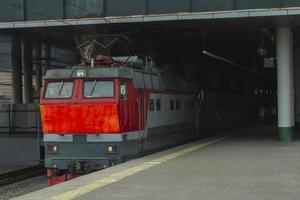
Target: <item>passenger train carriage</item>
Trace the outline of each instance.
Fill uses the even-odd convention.
[[[69,69],[48,70],[44,78],[44,89],[40,104],[45,146],[45,164],[48,176],[48,184],[52,185],[81,175],[89,172],[105,168],[145,154],[182,143],[197,137],[197,94],[184,87],[184,82],[169,71],[143,65],[136,56],[126,64],[116,67],[104,64],[99,67],[92,68],[84,66],[80,66]]]

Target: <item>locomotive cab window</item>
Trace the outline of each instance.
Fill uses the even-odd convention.
[[[85,81],[84,84],[84,97],[89,98],[110,98],[114,97],[114,81],[100,81],[94,80],[92,81]]]
[[[47,84],[47,86],[45,96],[46,99],[62,99],[71,98],[73,92],[74,82],[67,81],[69,82],[63,81],[59,81],[61,82],[51,82]]]

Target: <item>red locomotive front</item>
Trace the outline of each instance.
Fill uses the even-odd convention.
[[[96,170],[97,170],[135,158],[139,156],[173,146],[196,137],[195,126],[196,112],[192,106],[195,95],[184,89],[180,78],[169,70],[157,67],[153,61],[147,57],[143,60],[137,56],[111,56],[115,54],[119,55],[124,43],[120,41],[121,37],[131,44],[126,36],[114,36],[103,40],[95,36],[83,37],[81,42],[77,40],[79,51],[85,64],[67,69],[49,69],[44,77],[44,90],[42,95],[40,107],[43,127],[45,150],[45,166],[48,170],[49,186]]]
[[[79,69],[69,70],[49,70],[44,81],[45,88],[41,100],[40,106],[43,126],[44,140],[46,147],[45,165],[48,170],[49,180],[49,186],[61,181],[62,177],[67,177],[67,179],[92,171],[104,168],[110,165],[116,164],[121,162],[132,155],[136,155],[139,150],[139,145],[136,144],[141,130],[145,128],[145,114],[147,107],[147,103],[139,106],[139,102],[146,102],[145,98],[147,96],[145,92],[140,92],[134,88],[132,79],[127,76],[122,77],[114,75],[113,71],[125,72],[129,69],[112,69],[108,68],[92,69]],[[135,142],[130,141],[131,149],[126,154],[126,158],[120,152],[122,148],[122,143],[128,138],[136,138]],[[111,77],[105,77],[111,72]],[[99,72],[104,74],[99,76]]]

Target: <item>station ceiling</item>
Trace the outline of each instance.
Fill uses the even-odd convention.
[[[34,35],[40,37],[41,41],[47,41],[48,43],[62,45],[68,47],[71,51],[75,49],[73,35],[86,34],[121,33],[126,35],[131,38],[135,45],[135,52],[139,55],[145,56],[149,55],[163,63],[175,66],[178,71],[184,73],[182,69],[191,64],[195,69],[191,69],[197,74],[212,72],[225,71],[223,75],[230,79],[233,77],[251,77],[252,82],[261,82],[261,85],[268,85],[267,87],[276,88],[276,68],[268,69],[264,68],[264,57],[275,58],[275,42],[276,28],[279,26],[287,26],[292,28],[295,33],[295,47],[300,47],[300,37],[299,32],[300,20],[300,16],[293,16],[268,16],[258,17],[194,20],[170,21],[159,21],[143,23],[125,23],[99,24],[75,26],[59,26],[28,28],[22,28],[15,30],[5,30],[9,33],[12,31],[18,31],[24,34]],[[203,54],[204,50],[227,59],[252,71],[264,74],[272,79],[255,75],[251,75],[240,68],[209,57]],[[263,45],[267,50],[267,55],[263,56],[258,54],[258,48]],[[206,68],[203,72],[202,68]]]

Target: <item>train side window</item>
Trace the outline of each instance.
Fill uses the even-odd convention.
[[[161,99],[157,99],[156,102],[156,109],[157,111],[161,111]]]
[[[175,105],[174,104],[174,100],[170,100],[170,109],[171,111],[174,110]]]
[[[58,82],[52,82],[47,84],[47,86],[45,96],[46,99],[62,99],[71,98],[71,97],[73,93],[74,82],[69,82],[62,81]]]
[[[176,100],[176,110],[179,110],[180,108],[180,101],[178,100]]]
[[[84,84],[84,97],[87,98],[110,98],[114,97],[114,81],[100,81],[94,80],[92,81],[85,81]]]
[[[154,111],[155,107],[154,101],[155,100],[151,99],[149,101],[149,111]]]

